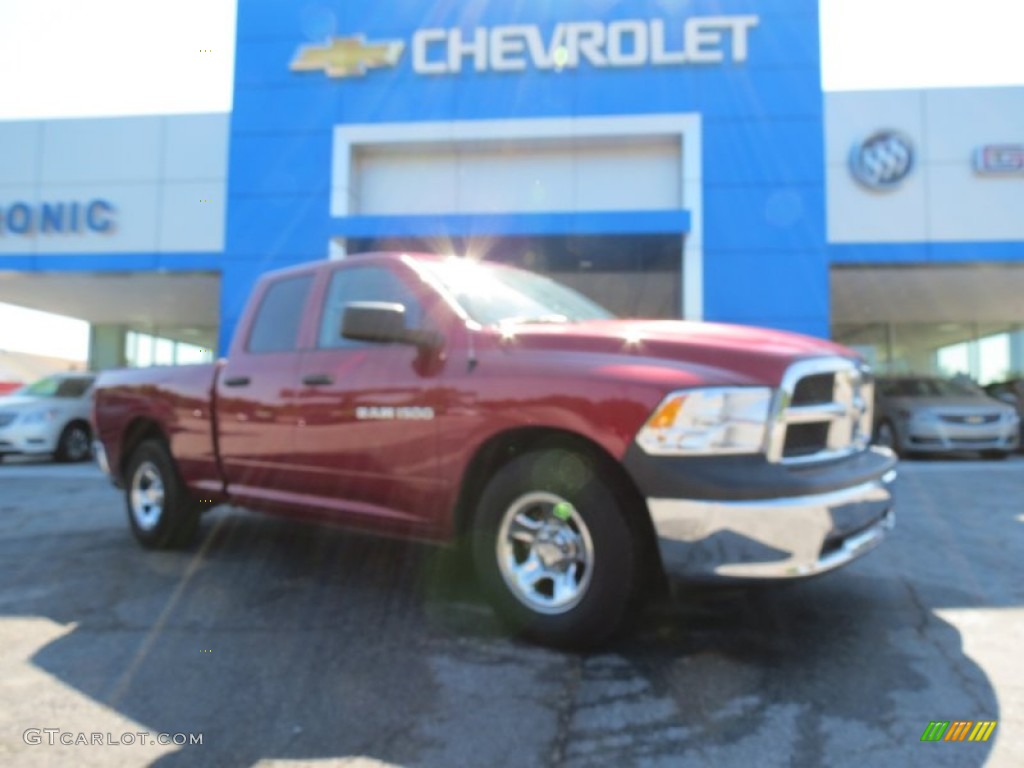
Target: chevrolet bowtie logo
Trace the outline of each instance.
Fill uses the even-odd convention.
[[[301,46],[290,64],[290,71],[324,71],[327,76],[335,78],[365,75],[368,69],[395,66],[404,48],[404,41],[385,41],[369,43],[360,35],[352,37],[341,37],[329,38],[327,44],[314,44]]]

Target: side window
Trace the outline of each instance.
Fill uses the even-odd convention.
[[[406,325],[411,328],[419,328],[422,322],[423,312],[419,301],[398,276],[386,268],[368,266],[338,269],[332,275],[325,298],[318,338],[318,347],[324,349],[359,346],[365,343],[342,338],[339,334],[345,306],[351,302],[369,301],[392,302],[404,305],[406,310]]]
[[[295,277],[283,279],[272,284],[264,295],[255,317],[248,341],[247,350],[252,353],[265,353],[289,351],[296,349],[298,334],[310,288],[313,280],[312,275],[303,275]]]

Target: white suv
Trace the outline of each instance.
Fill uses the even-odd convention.
[[[0,460],[11,454],[53,454],[58,461],[75,462],[89,459],[91,452],[91,433],[90,420],[94,375],[83,373],[65,373],[47,377],[0,398]]]

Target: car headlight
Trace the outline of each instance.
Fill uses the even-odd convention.
[[[657,407],[636,436],[637,443],[647,454],[666,455],[752,454],[764,451],[768,419],[773,392],[770,388],[750,387],[746,388],[711,388],[676,391],[668,395]]]
[[[1017,423],[1020,421],[1020,417],[1016,411],[1006,411],[1003,415],[1003,421],[1010,423]]]
[[[27,425],[45,423],[54,419],[58,411],[53,409],[26,412],[28,413],[22,414],[20,422]]]

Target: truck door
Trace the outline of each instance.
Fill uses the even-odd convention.
[[[307,305],[316,274],[311,271],[271,281],[254,300],[254,307],[239,326],[250,329],[246,337],[235,341],[217,382],[216,407],[219,453],[230,492],[241,501],[254,504],[272,503],[294,487],[295,480],[290,473],[291,452],[296,421],[295,396],[299,381],[300,354],[298,348],[303,321],[310,314]]]
[[[430,522],[446,486],[438,480],[435,417],[438,413],[439,377],[423,364],[421,351],[410,345],[361,342],[341,338],[340,331],[345,305],[355,301],[382,301],[405,306],[407,328],[422,327],[431,296],[409,267],[401,264],[361,264],[355,261],[324,273],[323,299],[313,348],[302,353],[294,459],[305,493],[315,496],[317,506],[331,510],[350,524],[389,528],[414,527]]]

